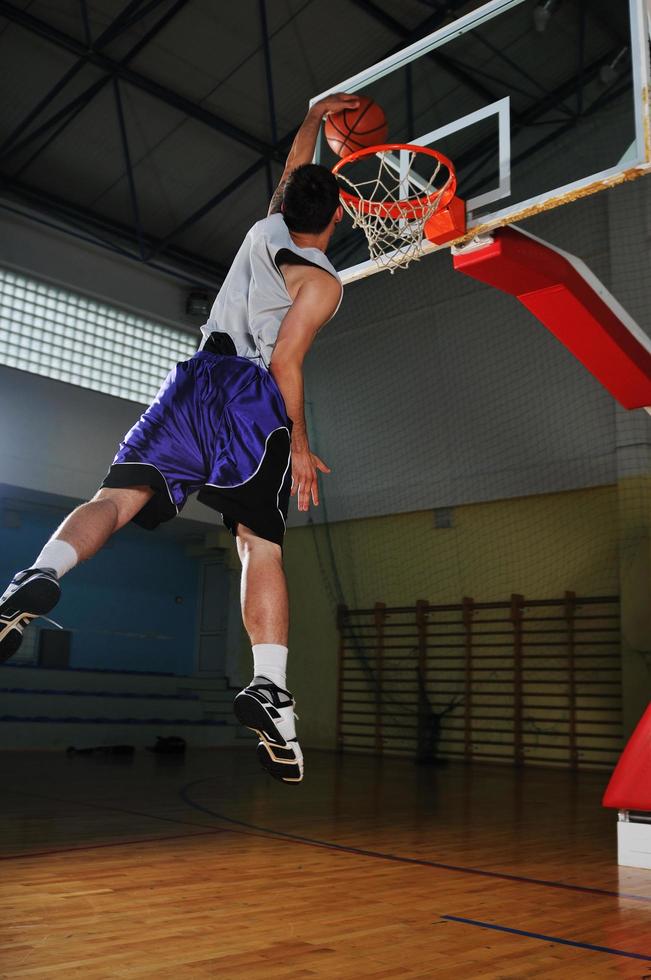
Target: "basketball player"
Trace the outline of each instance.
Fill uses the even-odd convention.
[[[357,97],[336,93],[311,107],[295,138],[267,217],[252,226],[235,258],[202,331],[203,339],[198,353],[172,370],[152,404],[125,436],[98,493],[66,518],[30,567],[17,573],[0,600],[0,661],[17,651],[26,624],[50,611],[60,598],[59,579],[79,562],[90,558],[129,520],[150,529],[178,514],[190,493],[198,491],[198,500],[219,511],[234,536],[242,566],[242,616],[253,648],[253,681],[234,700],[238,720],[258,734],[258,758],[273,776],[287,783],[303,779],[303,759],[295,730],[293,697],[286,689],[288,599],[281,552],[290,493],[297,496],[300,512],[318,504],[317,470],[328,474],[329,469],[309,448],[304,414],[303,361],[319,330],[337,311],[343,294],[340,280],[324,252],[342,214],[336,180],[328,169],[311,164],[322,117],[359,104]]]

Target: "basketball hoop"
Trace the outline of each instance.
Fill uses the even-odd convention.
[[[456,174],[452,162],[436,150],[423,146],[395,143],[366,147],[345,156],[334,166],[333,172],[348,189],[340,189],[341,204],[353,220],[353,226],[361,228],[365,233],[371,257],[380,269],[387,269],[392,272],[421,257],[423,238],[441,243],[461,235],[465,230],[465,210],[456,196]],[[353,164],[361,171],[356,180],[341,171]],[[417,172],[415,162],[426,163],[425,174]]]

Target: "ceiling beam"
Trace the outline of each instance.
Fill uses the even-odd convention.
[[[213,112],[159,83],[142,75],[94,48],[88,49],[85,44],[6,0],[0,0],[0,14],[19,26],[103,70],[171,107],[268,159],[284,163],[284,154],[278,148],[246,131]]]
[[[138,251],[141,258],[145,258],[145,246],[137,191],[134,176],[123,105],[118,78],[114,76],[113,80],[114,98],[119,131],[128,183],[132,214],[134,227],[138,243]]]
[[[85,57],[80,57],[48,91],[36,105],[21,121],[3,142],[0,146],[0,154],[4,156],[7,152],[12,151],[19,137],[42,112],[52,103],[55,98],[86,65]],[[95,43],[95,49],[99,50],[112,41],[131,25],[131,21],[127,26],[124,22],[124,15],[134,6],[133,2],[99,35]],[[88,49],[92,46],[86,3],[82,0],[82,18]],[[126,62],[135,56],[136,50],[134,47],[122,62]],[[164,16],[159,24],[166,20]],[[159,30],[158,24],[153,29]],[[156,0],[158,5],[162,0]],[[137,7],[142,0],[138,0]]]
[[[236,190],[269,163],[264,158],[260,158],[249,167],[243,171],[232,181],[224,187],[168,233],[165,238],[159,241],[149,254],[148,258],[151,259],[168,250],[173,239],[194,225],[228,197]]]
[[[277,119],[272,67],[272,60],[268,21],[266,4],[266,0],[258,0],[258,2],[265,70],[270,127],[270,133],[273,144],[278,145]],[[269,199],[273,196],[274,188],[273,168],[269,160],[266,164],[267,190]]]
[[[406,46],[420,39],[443,25],[446,20],[452,16],[450,9],[436,9],[413,29],[408,28],[383,9],[375,4],[372,0],[348,0],[355,6],[384,26],[390,31],[400,37]],[[461,7],[467,0],[455,0],[454,7]],[[383,57],[393,53],[394,48]]]
[[[120,251],[127,258],[157,267],[140,257],[133,249],[133,228],[80,206],[67,200],[9,177],[0,177],[0,190],[4,195],[27,206],[36,208],[46,215],[74,225],[78,229],[105,237],[96,243]],[[210,262],[202,257],[177,246],[168,246],[166,250],[170,261],[178,264],[181,270],[193,272],[206,284],[219,285],[229,268],[218,262]],[[143,234],[143,243],[149,254],[155,251],[159,240]],[[167,268],[167,272],[173,274],[174,270]],[[61,231],[66,232],[66,228],[62,226]]]
[[[81,95],[74,99],[19,143],[9,147],[8,153],[16,152],[36,139],[43,133],[51,132],[48,137],[11,177],[18,181],[27,169],[49,146],[92,100],[98,92],[112,82],[116,91],[116,100],[126,171],[128,177],[134,221],[134,234],[128,245],[132,247],[134,235],[138,243],[138,255],[133,255],[131,248],[105,239],[94,239],[95,243],[138,261],[146,260],[151,264],[151,258],[146,253],[142,224],[140,218],[125,122],[119,98],[117,76],[106,75],[98,80]],[[123,10],[121,15],[100,34],[96,42],[96,47],[102,47],[168,0],[152,0],[143,8],[143,0],[132,0]],[[167,10],[128,51],[120,61],[124,64],[129,63],[180,11],[189,0],[176,0]],[[29,125],[81,67],[85,65],[84,59],[79,59],[73,67],[27,117],[13,135],[17,135]],[[75,234],[66,221],[64,229],[67,234]],[[88,224],[83,221],[80,230],[85,234]],[[118,237],[122,239],[122,229],[117,229]],[[38,220],[35,215],[29,214],[31,220]]]
[[[413,29],[408,28],[370,0],[348,0],[355,6],[380,23],[397,36],[401,38],[400,48],[408,45],[434,31],[446,21],[450,15],[450,10],[437,10]],[[498,96],[477,79],[472,73],[457,62],[443,53],[439,47],[435,52],[430,52],[426,57],[435,58],[437,65],[456,78],[469,88],[484,97],[494,102]],[[382,57],[393,53],[395,48]],[[461,6],[463,2],[459,2],[456,6]]]
[[[48,132],[61,120],[61,124],[54,131],[26,162],[21,163],[19,170],[11,175],[15,177],[21,176],[34,161],[64,130],[102,89],[115,79],[108,75],[100,78],[77,97],[61,108],[56,114],[45,121],[38,129],[34,130],[17,145],[15,139],[40,113],[64,86],[72,75],[69,71],[39,103],[0,148],[0,160],[6,156],[10,156],[29,145],[42,134]],[[128,64],[175,16],[187,4],[188,0],[177,0],[168,10],[122,58],[121,63]],[[77,69],[78,62],[72,69]]]

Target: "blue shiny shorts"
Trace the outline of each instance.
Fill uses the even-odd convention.
[[[223,514],[224,523],[234,534],[240,522],[262,537],[281,544],[284,536],[291,485],[291,426],[281,394],[271,374],[250,359],[201,351],[172,370],[150,406],[123,439],[102,487],[150,486],[156,493],[133,520],[149,530],[177,515],[191,493],[198,492],[198,500]]]

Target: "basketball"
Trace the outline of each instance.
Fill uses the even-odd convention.
[[[382,108],[370,98],[359,95],[359,105],[355,108],[346,109],[340,112],[332,114],[326,118],[324,128],[327,141],[334,153],[342,158],[357,150],[385,142],[388,130],[387,120]]]

